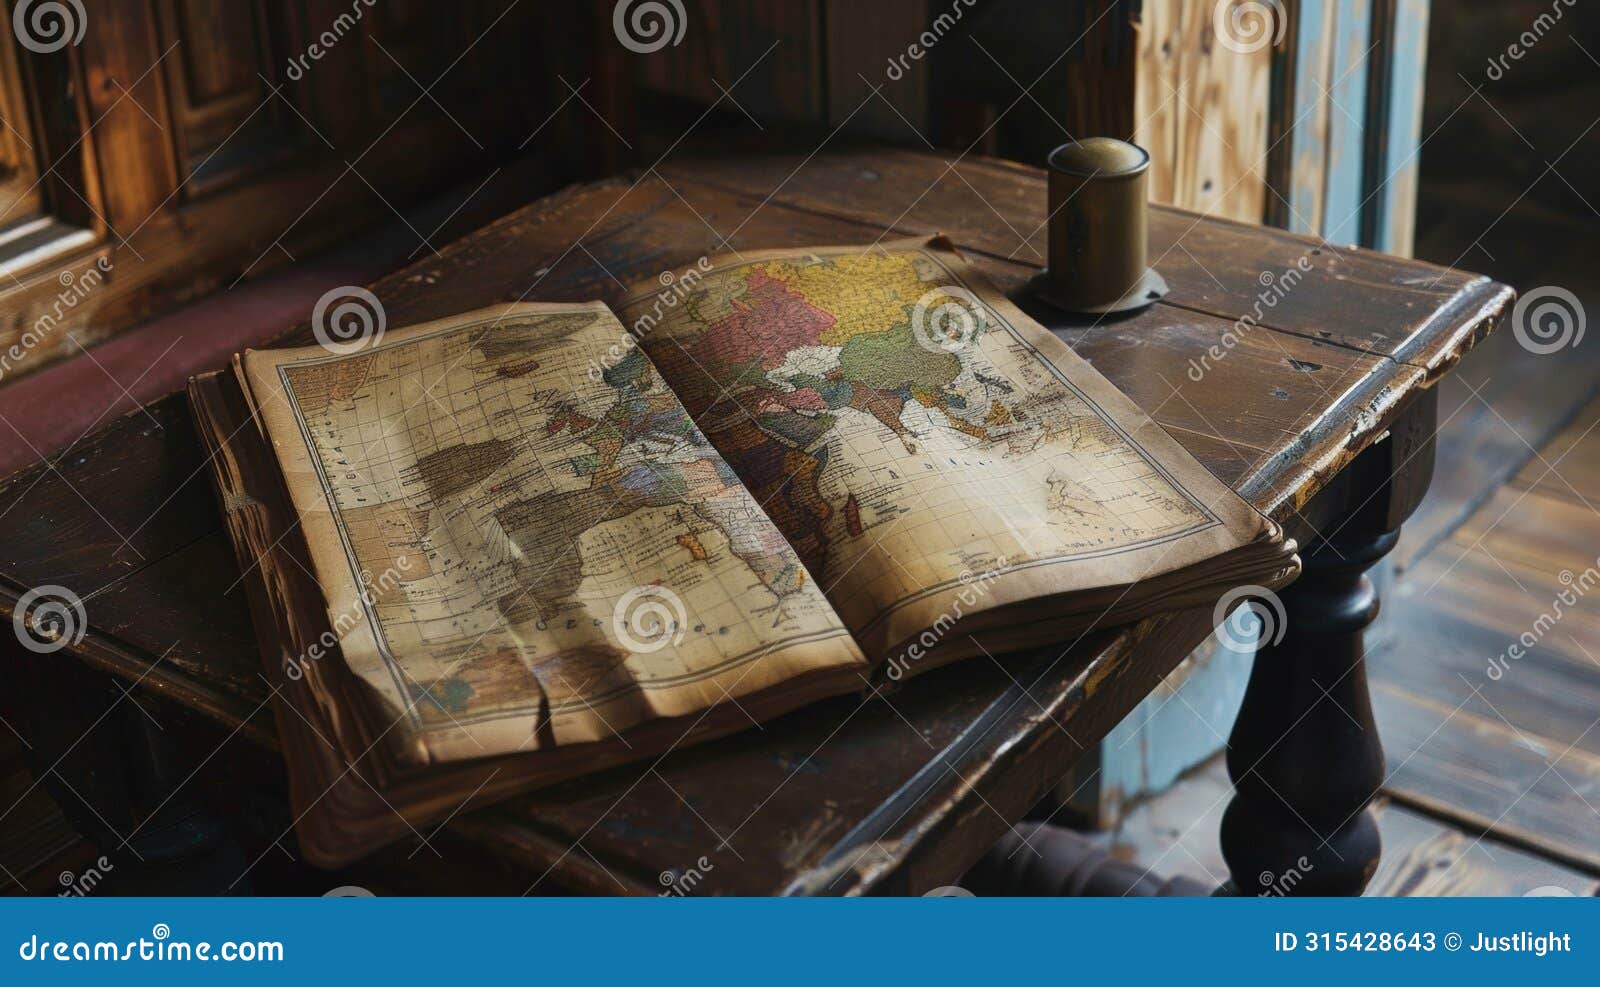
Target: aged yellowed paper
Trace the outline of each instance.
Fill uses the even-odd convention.
[[[679,273],[667,289],[650,284],[619,307],[619,315],[711,440],[800,555],[868,655],[876,658],[930,626],[1023,601],[1145,580],[1251,542],[1266,523],[1083,360],[1021,312],[940,240],[892,242],[876,246],[725,255]]]
[[[354,354],[336,355],[321,347],[251,352],[243,359],[248,382],[302,525],[343,658],[376,695],[421,759],[450,760],[603,739],[646,719],[692,713],[825,667],[864,667],[863,657],[799,559],[638,349],[613,355],[623,330],[603,304],[500,306],[395,332]]]

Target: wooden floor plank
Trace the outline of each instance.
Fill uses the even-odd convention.
[[[1600,888],[1597,878],[1488,837],[1481,839],[1404,806],[1380,799],[1375,807],[1384,844],[1383,859],[1369,889],[1369,895],[1426,896],[1516,896],[1556,888],[1578,895],[1594,895]],[[1206,883],[1218,882],[1227,872],[1217,835],[1221,816],[1231,792],[1223,759],[1219,756],[1166,792],[1131,809],[1117,829],[1100,837],[1117,857],[1135,862],[1165,877],[1183,875]],[[1264,874],[1259,887],[1241,890],[1251,894],[1269,893],[1283,878]]]
[[[1600,757],[1600,665],[1589,656],[1600,659],[1600,588],[1559,619],[1553,617],[1552,597],[1560,588],[1559,577],[1490,558],[1480,549],[1465,553],[1449,545],[1393,586],[1367,644],[1371,680],[1397,687],[1450,709],[1459,705],[1469,713],[1557,743],[1557,751],[1570,745]]]
[[[1384,844],[1384,858],[1367,891],[1368,895],[1400,897],[1493,896],[1502,897],[1551,894],[1594,895],[1600,885],[1593,876],[1583,874],[1488,838],[1479,838],[1390,801],[1380,801],[1375,807]]]
[[[1549,660],[1566,661],[1582,690],[1600,674],[1600,573],[1560,562],[1532,566],[1510,552],[1487,549],[1481,544],[1467,549],[1452,542],[1390,590],[1387,605],[1393,620],[1379,620],[1368,647],[1382,665],[1390,656],[1444,651],[1451,667],[1472,684],[1503,681],[1511,666],[1540,665]],[[1438,622],[1428,638],[1409,628]],[[1589,716],[1600,715],[1598,707]]]
[[[1600,492],[1600,395],[1578,412],[1571,422],[1519,471],[1511,484],[1518,489],[1531,489],[1550,496],[1596,505]]]
[[[1452,542],[1463,549],[1477,548],[1499,563],[1519,563],[1531,569],[1554,574],[1567,571],[1577,575],[1594,566],[1600,542],[1600,488],[1564,491],[1565,480],[1546,477],[1536,489],[1520,489],[1510,484],[1500,489],[1450,537]]]
[[[1600,481],[1600,400],[1592,401],[1436,548],[1399,577],[1368,642],[1375,710],[1389,760],[1388,792],[1410,804],[1600,873],[1600,660]]]
[[[1386,791],[1411,806],[1456,823],[1468,833],[1492,831],[1498,838],[1600,874],[1600,819],[1594,808],[1600,805],[1600,759],[1526,732],[1519,736],[1497,718],[1480,716],[1458,705],[1431,702],[1397,686],[1379,680],[1373,688],[1374,710],[1387,757]]]

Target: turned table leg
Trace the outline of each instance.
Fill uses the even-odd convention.
[[[1227,764],[1236,792],[1222,820],[1222,849],[1231,874],[1233,894],[1360,895],[1376,869],[1381,851],[1377,823],[1367,805],[1383,783],[1384,760],[1371,707],[1364,662],[1363,631],[1378,615],[1378,595],[1366,572],[1394,546],[1399,531],[1369,531],[1354,519],[1329,542],[1318,541],[1302,554],[1304,569],[1300,578],[1280,594],[1285,614],[1282,641],[1261,646],[1229,744]]]

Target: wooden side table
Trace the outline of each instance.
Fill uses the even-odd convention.
[[[1307,574],[1284,594],[1288,634],[1259,657],[1228,753],[1237,794],[1225,817],[1224,846],[1237,889],[1250,894],[1263,874],[1300,869],[1296,893],[1360,893],[1378,858],[1377,830],[1364,808],[1382,780],[1382,756],[1367,697],[1360,638],[1377,605],[1363,571],[1381,557],[1426,489],[1433,461],[1434,384],[1508,307],[1511,291],[1480,276],[1159,208],[1152,214],[1153,259],[1173,289],[1161,304],[1116,320],[1070,320],[1030,304],[1030,310],[1146,409],[1210,469],[1280,521],[1306,547]],[[537,890],[548,883],[595,893],[682,891],[691,875],[693,893],[919,893],[954,881],[1212,630],[1210,612],[1187,612],[1097,632],[1043,651],[968,662],[916,679],[894,695],[844,696],[718,741],[457,816],[413,847],[383,856],[411,870],[444,853],[454,889]],[[102,760],[79,763],[69,782],[101,840],[135,848],[217,770],[277,806],[270,704],[235,567],[182,395],[172,395],[80,442],[67,461],[26,470],[0,486],[0,600],[8,609],[32,586],[64,585],[84,599],[91,629],[82,642],[47,657],[11,648],[5,715],[32,739],[40,775],[52,786],[91,748]],[[569,190],[532,204],[373,286],[393,327],[503,301],[619,298],[623,285],[728,249],[851,243],[945,231],[1001,286],[1015,295],[1044,262],[1045,185],[1038,170],[990,160],[866,148],[852,152],[677,162]],[[110,792],[132,749],[104,743],[116,725],[143,717],[194,721],[206,739],[163,754],[142,790]],[[250,827],[224,812],[220,822],[247,862],[232,887],[291,842],[286,819]],[[57,684],[92,672],[111,682],[104,704],[62,700],[83,693]]]

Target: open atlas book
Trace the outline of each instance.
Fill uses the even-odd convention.
[[[193,379],[189,390],[239,557],[275,701],[300,841],[311,860],[335,865],[474,804],[729,733],[826,697],[912,676],[954,660],[1070,641],[1080,632],[1207,604],[1239,584],[1281,585],[1296,573],[1295,546],[1065,345],[1013,306],[941,238],[720,257],[648,284],[613,310],[600,302],[500,305],[350,343],[246,352],[229,370]]]

